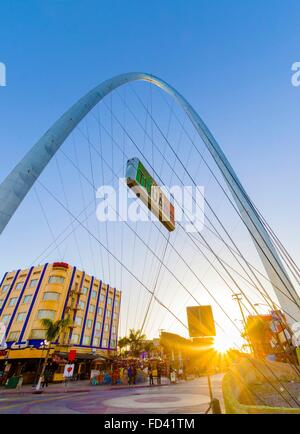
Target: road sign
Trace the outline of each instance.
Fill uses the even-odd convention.
[[[187,307],[187,317],[188,321],[189,333],[190,337],[211,337],[216,335],[215,325],[211,306],[209,305],[207,306],[199,306]]]
[[[73,376],[74,370],[74,364],[66,364],[64,370],[64,376],[65,378],[69,378]]]
[[[175,215],[174,206],[168,199],[161,189],[156,183],[144,166],[138,158],[131,158],[127,163],[126,174],[127,186],[133,190],[133,191],[148,208],[159,220],[167,229],[169,231],[173,231],[175,228]]]

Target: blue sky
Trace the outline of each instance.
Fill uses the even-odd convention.
[[[121,1],[90,1],[67,0],[61,1],[3,0],[0,9],[0,61],[7,65],[7,86],[0,89],[0,179],[4,178],[23,155],[52,123],[74,102],[92,87],[111,76],[128,71],[143,71],[155,74],[172,84],[192,103],[216,137],[249,193],[294,257],[299,262],[299,217],[300,154],[299,141],[300,89],[291,86],[291,64],[300,60],[300,5],[297,0],[284,2],[277,0],[252,1],[154,0],[150,2],[133,0]],[[0,266],[0,272],[19,266],[13,263],[13,255],[7,256]],[[15,234],[21,233],[20,228],[14,227]]]

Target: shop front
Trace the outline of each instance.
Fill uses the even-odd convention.
[[[35,345],[20,347],[14,347],[13,345],[0,352],[0,385],[5,385],[9,378],[22,376],[22,384],[36,384],[42,369],[44,361],[48,353],[48,361],[46,369],[49,382],[63,382],[65,379],[64,374],[66,363],[74,365],[73,373],[68,381],[85,380],[91,379],[91,371],[96,366],[105,366],[111,363],[111,358],[103,356],[86,348],[81,348],[73,349],[67,346],[58,346],[51,348],[49,353],[48,348],[39,342]]]

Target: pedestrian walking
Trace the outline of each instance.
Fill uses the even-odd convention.
[[[183,370],[181,366],[178,371],[178,379],[181,380],[183,379]]]
[[[157,369],[157,384],[160,385],[161,385],[161,372],[162,374],[161,366],[158,366]]]
[[[153,371],[151,367],[149,367],[148,370],[149,382],[149,386],[150,386],[154,385],[153,378]]]
[[[129,381],[128,370],[126,366],[123,371],[123,381],[122,379],[123,384],[129,384]]]
[[[176,383],[176,370],[172,368],[170,370],[170,382],[172,383]]]
[[[47,387],[48,387],[49,379],[50,381],[51,372],[47,369],[46,369],[43,376],[42,387],[42,388]]]
[[[131,385],[133,384],[133,370],[132,366],[129,366],[128,371],[128,384]]]
[[[132,371],[133,376],[132,374],[133,379],[132,377],[133,384],[137,384],[136,383],[137,369],[135,365],[134,364]]]

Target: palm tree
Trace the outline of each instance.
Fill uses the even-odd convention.
[[[129,341],[127,337],[122,337],[124,338],[120,338],[118,342],[118,345],[120,349],[120,354],[122,353],[122,349],[129,345]]]
[[[41,323],[46,330],[45,336],[48,343],[48,347],[45,359],[43,365],[41,373],[36,387],[36,391],[40,391],[42,379],[43,378],[48,361],[50,353],[51,347],[51,343],[55,341],[62,332],[69,326],[70,322],[69,318],[57,320],[58,321],[53,321],[50,319],[46,318],[41,320]]]
[[[144,351],[148,353],[148,355],[149,355],[155,351],[155,347],[152,341],[149,341],[145,343],[143,347]]]
[[[134,329],[130,329],[130,331],[128,339],[128,343],[130,347],[130,352],[131,352],[133,356],[138,356],[140,353],[142,349],[143,344],[146,339],[146,335],[142,334],[142,330],[139,330],[135,331]]]

